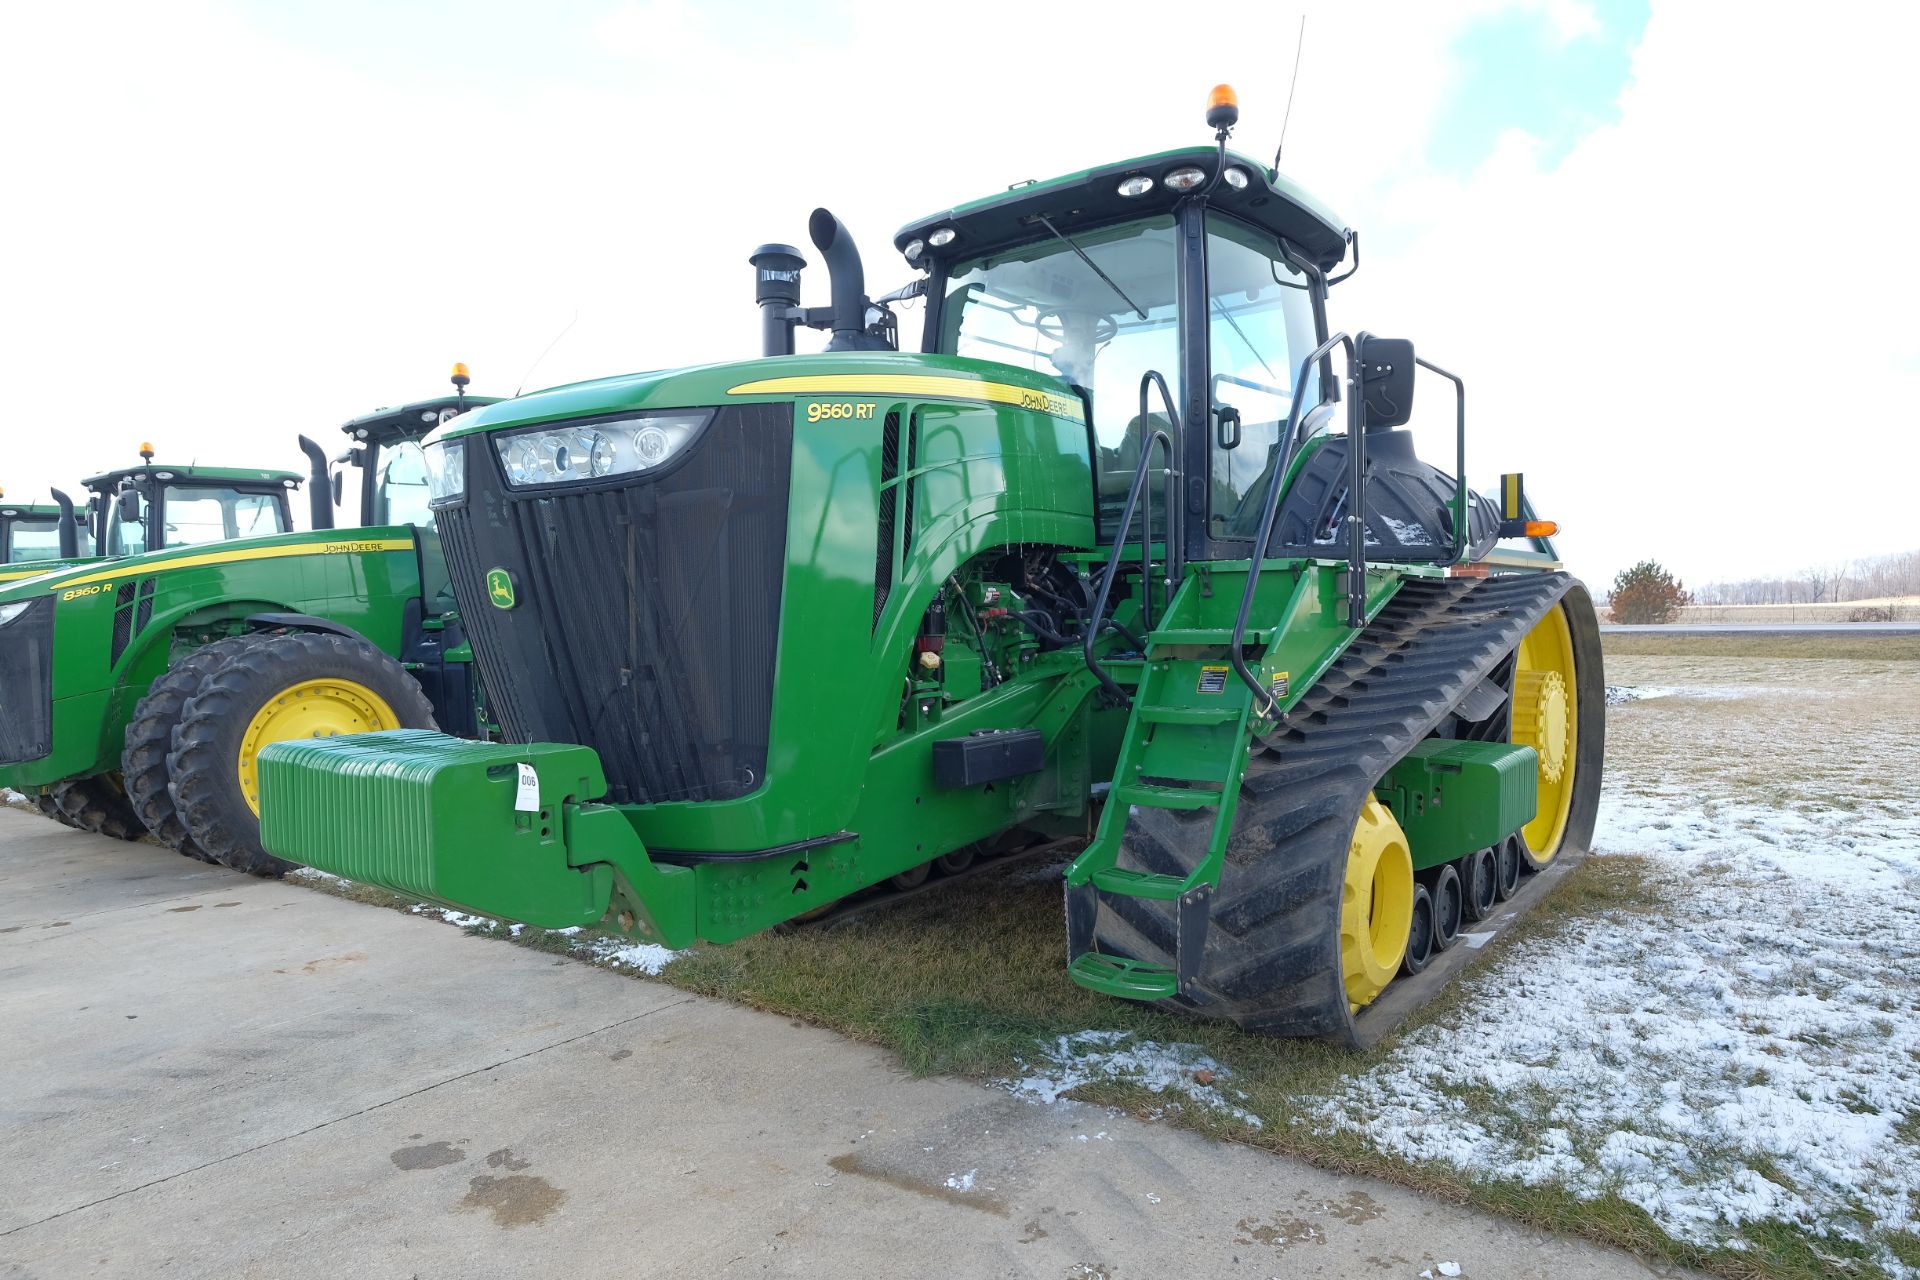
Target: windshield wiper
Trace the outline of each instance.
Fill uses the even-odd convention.
[[[1142,320],[1148,320],[1148,313],[1140,307],[1072,240],[1061,232],[1043,215],[1035,214],[1036,220],[1058,239],[1064,243]]]

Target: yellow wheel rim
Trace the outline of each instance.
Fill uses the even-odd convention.
[[[1539,756],[1537,816],[1522,829],[1536,863],[1549,862],[1561,848],[1574,790],[1578,732],[1577,684],[1571,633],[1564,607],[1557,605],[1524,638],[1518,648],[1514,684],[1511,742],[1533,747]]]
[[[1407,840],[1390,812],[1371,797],[1362,811],[1351,842],[1341,905],[1341,959],[1344,983],[1351,1007],[1354,1011],[1375,999],[1393,978],[1403,958],[1412,920],[1414,876]]]
[[[379,731],[402,727],[389,704],[377,693],[358,682],[337,678],[321,678],[293,684],[271,698],[253,715],[242,737],[237,764],[239,781],[244,797],[255,815],[259,814],[258,754],[267,744],[283,741]]]

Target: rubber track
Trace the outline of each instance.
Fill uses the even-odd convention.
[[[1220,886],[1215,895],[1197,999],[1175,998],[1167,1006],[1232,1019],[1247,1030],[1354,1041],[1354,1027],[1341,977],[1337,917],[1355,817],[1381,775],[1444,719],[1575,583],[1568,575],[1558,573],[1473,579],[1410,579],[1273,732],[1254,742]],[[1184,876],[1202,858],[1214,817],[1212,810],[1182,812],[1138,806],[1130,816],[1119,858],[1120,867]],[[1099,951],[1171,966],[1177,941],[1172,903],[1101,893],[1094,935]]]

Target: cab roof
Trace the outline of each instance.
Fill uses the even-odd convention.
[[[83,479],[81,483],[89,489],[97,490],[117,488],[122,481],[135,476],[149,476],[171,482],[184,482],[190,484],[288,487],[297,486],[303,477],[293,472],[244,468],[209,467],[192,465],[178,466],[158,463],[144,464],[111,470]]]
[[[916,266],[935,259],[951,263],[968,260],[1048,234],[1037,218],[1044,216],[1063,232],[1134,218],[1166,214],[1192,193],[1170,189],[1163,179],[1169,171],[1192,164],[1212,175],[1218,154],[1213,146],[1190,146],[1083,170],[1042,182],[1032,182],[913,221],[896,233],[894,246],[901,251],[916,238],[929,245]],[[1281,237],[1323,271],[1330,271],[1344,258],[1351,233],[1343,220],[1292,180],[1243,154],[1227,151],[1227,164],[1245,169],[1250,179],[1244,190],[1220,182],[1208,196],[1209,205]],[[1117,193],[1121,180],[1138,175],[1153,179],[1150,191],[1128,198]],[[951,226],[957,233],[951,244],[935,249],[927,239],[934,230]]]
[[[501,397],[444,395],[396,406],[380,408],[354,418],[343,424],[342,430],[356,439],[403,439],[425,434],[441,423],[448,409],[461,412],[497,403]]]
[[[12,519],[34,519],[57,518],[60,513],[60,508],[53,504],[9,503],[0,503],[0,517]]]

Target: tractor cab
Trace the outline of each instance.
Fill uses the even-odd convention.
[[[470,378],[465,364],[455,364],[452,379],[456,393],[373,411],[342,425],[353,444],[333,460],[338,467],[355,466],[359,471],[358,523],[362,526],[431,525],[429,474],[421,443],[428,433],[469,410],[498,402],[498,398],[466,394]],[[336,507],[345,501],[345,470],[334,470],[330,480]]]
[[[95,555],[119,556],[285,533],[293,529],[289,497],[302,478],[291,472],[237,468],[162,465],[154,463],[152,445],[141,445],[141,466],[111,470],[82,480],[92,495],[87,508]]]
[[[0,501],[0,565],[25,565],[69,559],[77,555],[77,537],[74,526],[74,508],[69,500],[54,504],[8,504]],[[66,496],[55,492],[58,499]],[[67,527],[63,532],[63,519]]]

